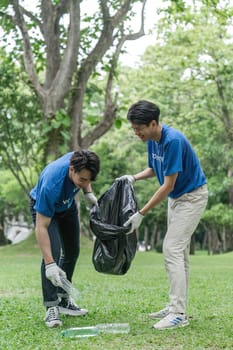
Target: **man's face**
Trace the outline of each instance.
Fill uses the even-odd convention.
[[[134,133],[144,142],[150,140],[155,140],[155,139],[157,136],[157,130],[156,126],[157,126],[156,122],[154,120],[150,122],[149,125],[143,124],[137,124],[131,123]]]
[[[82,188],[86,188],[90,183],[91,181],[91,173],[89,170],[85,169],[83,169],[79,172],[75,172],[73,166],[70,166],[69,169],[69,176],[70,180],[74,183],[75,186],[82,189]]]

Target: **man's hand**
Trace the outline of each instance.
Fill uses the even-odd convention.
[[[87,192],[85,193],[84,194],[85,201],[86,203],[86,207],[89,209],[91,209],[93,205],[98,205],[98,201],[94,194],[92,193],[94,192]]]
[[[66,273],[55,263],[50,263],[45,266],[45,274],[47,279],[49,279],[54,286],[62,286],[61,278],[63,277],[66,278]]]
[[[128,180],[129,183],[132,184],[135,182],[135,179],[133,175],[124,175],[120,177],[115,179],[115,181],[124,180]]]
[[[130,225],[131,223],[131,226],[130,231],[126,234],[129,234],[133,232],[133,231],[139,227],[144,217],[139,211],[134,214],[125,222],[123,226],[125,227]]]

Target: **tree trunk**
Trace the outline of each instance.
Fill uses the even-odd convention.
[[[6,245],[7,243],[6,236],[5,238],[3,227],[0,223],[0,246]]]
[[[222,246],[222,245],[219,239],[218,232],[216,225],[212,225],[208,231],[208,254],[219,254],[223,251]]]
[[[201,245],[201,250],[205,250],[208,246],[208,231],[206,227],[205,229],[204,235]]]
[[[147,226],[145,226],[144,231],[144,235],[145,249],[147,252],[149,249],[149,231]]]
[[[150,240],[151,249],[155,249],[155,246],[158,241],[157,228],[156,226],[152,233]]]
[[[229,198],[229,204],[233,206],[233,185],[231,186],[230,186],[228,190]],[[233,177],[233,172],[230,168],[228,171],[227,177],[229,178],[227,179],[232,179]]]
[[[195,234],[193,234],[191,238],[190,247],[190,253],[191,255],[195,255],[195,242],[196,244]]]

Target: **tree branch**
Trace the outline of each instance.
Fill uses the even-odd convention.
[[[47,82],[48,90],[48,97],[45,102],[45,114],[48,116],[54,114],[57,109],[61,108],[64,98],[71,85],[72,78],[76,67],[76,62],[79,48],[80,38],[80,6],[79,1],[75,0],[70,0],[69,3],[70,7],[69,11],[70,15],[70,20],[67,37],[67,44],[62,58],[59,62],[55,75],[50,77]],[[67,3],[63,2],[59,7],[55,8],[56,16],[54,14],[54,23],[58,22],[62,13],[67,10]],[[53,64],[55,58],[54,53],[51,49],[51,45],[49,45],[48,59],[48,63]],[[50,42],[54,41],[54,37],[50,37]],[[49,74],[49,69],[47,69],[47,74]],[[53,32],[54,36],[57,34]],[[51,29],[50,34],[51,36]],[[60,58],[60,52],[59,55]]]
[[[51,87],[51,91],[55,91],[59,94],[58,97],[60,100],[61,96],[59,95],[64,95],[64,90],[66,94],[68,85],[70,85],[74,70],[76,66],[76,63],[78,52],[80,40],[80,36],[76,34],[80,33],[80,10],[79,1],[75,0],[71,0],[70,11],[70,21],[69,26],[67,43],[66,47],[60,67],[55,78]],[[59,86],[59,92],[57,87]]]
[[[34,66],[34,61],[29,36],[23,16],[21,12],[18,0],[13,0],[12,2],[15,13],[14,20],[16,24],[19,28],[21,32],[24,44],[24,60],[25,68],[28,74],[29,78],[33,85],[38,95],[43,98],[44,97],[44,93],[42,88],[37,77]]]
[[[145,34],[144,29],[144,17],[145,5],[147,0],[144,0],[143,2],[141,14],[141,23],[140,30],[136,33],[125,35],[119,35],[120,31],[118,33],[115,37],[119,36],[119,40],[112,58],[112,63],[111,68],[109,73],[105,91],[105,109],[103,119],[96,125],[92,131],[90,131],[83,139],[81,136],[82,119],[80,105],[82,91],[84,91],[83,87],[85,79],[88,80],[88,68],[91,72],[93,68],[90,64],[94,64],[94,57],[91,61],[92,55],[96,58],[98,57],[98,50],[99,50],[98,45],[101,47],[101,37],[96,47],[93,51],[88,57],[84,65],[86,69],[80,70],[79,82],[83,84],[81,89],[79,85],[77,102],[79,103],[79,110],[75,110],[79,116],[75,126],[77,130],[78,139],[78,143],[87,148],[96,140],[109,130],[113,124],[116,117],[117,105],[117,97],[116,95],[113,102],[112,97],[112,84],[114,79],[114,75],[116,67],[116,63],[119,58],[123,44],[128,40],[135,40],[141,37]],[[108,28],[109,16],[108,18],[109,13],[106,5],[106,1],[102,0],[101,3],[102,12],[105,19],[105,29],[104,36],[106,39],[106,31],[110,32]],[[114,19],[118,18],[119,22],[121,20],[120,13],[122,17],[125,10],[127,13],[129,2],[125,0],[124,7],[124,12],[122,8],[118,11],[117,15],[113,16]],[[101,59],[97,58],[97,62]],[[114,39],[112,36],[112,42]],[[112,22],[110,25],[112,26]]]
[[[43,29],[42,24],[39,19],[30,12],[26,10],[26,9],[19,5],[19,6],[21,13],[23,13],[24,14],[34,22],[37,24],[41,31],[42,33]]]
[[[56,13],[57,11],[57,16],[61,16],[60,17],[64,14],[68,12],[69,6],[69,2],[71,1],[67,0],[60,0],[60,1],[55,7]]]

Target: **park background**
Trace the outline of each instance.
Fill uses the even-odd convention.
[[[191,253],[195,272],[193,281],[195,292],[192,306],[197,308],[197,320],[193,327],[200,338],[199,346],[192,338],[192,331],[188,331],[190,341],[195,343],[193,349],[231,349],[231,342],[228,330],[231,320],[229,300],[223,296],[231,295],[229,287],[233,245],[233,91],[233,38],[232,23],[233,5],[231,1],[206,0],[202,1],[154,1],[154,8],[145,1],[107,1],[103,0],[92,2],[71,0],[37,1],[30,2],[2,0],[0,4],[0,32],[1,36],[0,55],[0,111],[0,211],[1,269],[1,306],[0,315],[8,325],[4,343],[15,331],[13,319],[8,320],[8,315],[19,309],[20,316],[16,324],[26,327],[31,318],[37,317],[38,326],[43,336],[37,339],[36,325],[31,330],[38,342],[38,349],[43,349],[38,341],[47,335],[41,324],[40,290],[37,272],[39,256],[29,214],[28,194],[46,163],[73,149],[90,148],[101,157],[101,171],[92,189],[99,198],[119,175],[136,173],[147,166],[146,145],[136,138],[126,120],[126,113],[130,105],[140,99],[152,100],[161,107],[161,121],[180,129],[188,137],[199,157],[208,180],[209,196],[208,206],[192,239]],[[124,291],[124,286],[131,282],[138,291],[129,286],[129,293],[136,293],[125,309],[121,298],[115,300],[111,294],[107,311],[113,321],[115,312],[118,319],[132,312],[132,320],[151,311],[151,307],[160,307],[165,297],[166,281],[162,265],[161,245],[166,229],[166,201],[152,210],[145,218],[137,234],[142,252],[138,252],[129,274],[121,279],[115,279],[111,276],[97,277],[91,263],[93,237],[89,227],[89,215],[81,195],[77,200],[80,210],[83,246],[76,282],[85,289],[85,281],[97,279],[88,293],[89,298],[94,298],[93,293],[102,293],[103,277],[107,290]],[[32,233],[28,240],[17,245],[10,245],[5,233],[10,224],[21,224],[23,229],[25,225]],[[156,179],[135,183],[135,192],[139,206],[145,203],[158,186]],[[165,349],[192,349],[180,341],[184,334],[181,330],[176,344],[175,337],[157,336],[162,340],[158,348]],[[154,350],[156,337],[145,323],[143,328],[138,321],[132,334],[147,335]],[[209,335],[206,318],[212,320],[215,328],[213,343]],[[96,298],[95,310],[104,308],[104,300]],[[152,285],[146,288],[146,276],[149,271]],[[62,345],[57,345],[49,348],[62,349]],[[30,348],[29,342],[24,348],[20,342],[22,349]],[[209,342],[201,344],[205,336]],[[202,319],[200,328],[198,321],[200,315]],[[25,322],[20,323],[20,317],[24,317]],[[98,315],[89,321],[97,321]],[[165,340],[171,342],[162,347]],[[112,306],[119,303],[117,310]],[[206,330],[202,335],[201,326]],[[230,323],[225,327],[225,320]]]

